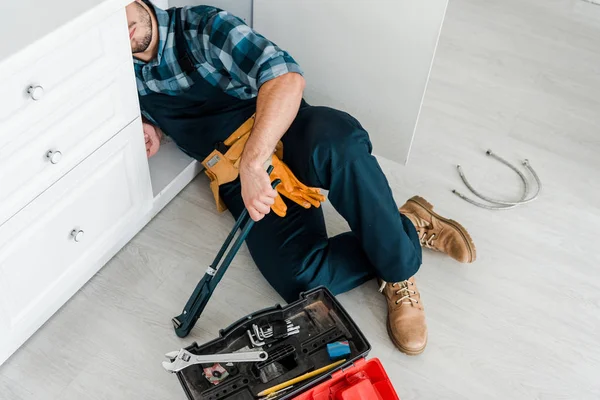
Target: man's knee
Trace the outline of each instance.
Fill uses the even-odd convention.
[[[315,154],[320,156],[321,159],[325,158],[337,165],[349,162],[360,156],[371,153],[372,147],[368,134],[356,119],[347,113],[327,107],[313,107],[309,129],[314,132],[315,148]]]

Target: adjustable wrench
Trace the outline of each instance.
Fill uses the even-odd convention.
[[[192,365],[199,364],[222,363],[226,364],[231,363],[256,362],[268,360],[268,353],[264,351],[257,351],[234,353],[229,353],[205,355],[199,355],[193,354],[184,349],[167,353],[166,357],[172,361],[163,361],[162,364],[165,369],[171,372],[178,372]]]

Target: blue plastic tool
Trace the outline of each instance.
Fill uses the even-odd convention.
[[[348,341],[340,341],[327,344],[327,351],[329,355],[330,360],[334,360],[343,358],[349,356],[351,352],[350,346]]]

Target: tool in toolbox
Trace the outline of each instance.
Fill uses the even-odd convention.
[[[351,349],[348,341],[340,341],[336,342],[327,344],[327,351],[331,360],[333,361],[337,359],[345,358],[351,354]]]
[[[255,324],[252,325],[252,331],[248,329],[247,333],[253,346],[256,347],[260,347],[286,338],[290,336],[298,334],[300,331],[300,326],[294,326],[290,319],[284,321],[278,321],[266,327],[259,327]]]
[[[228,268],[236,254],[248,235],[255,222],[250,218],[247,209],[244,209],[214,260],[207,270],[205,274],[196,287],[193,293],[187,302],[181,315],[172,318],[172,320],[176,335],[182,338],[187,336],[193,328],[207,304],[212,294]],[[241,232],[229,251],[220,267],[218,266],[225,252],[234,238],[235,234],[243,225]],[[282,181],[277,179],[272,182],[273,190]],[[273,166],[269,166],[266,173],[270,174],[273,170]]]
[[[295,387],[293,385],[285,388],[272,393],[260,399],[261,400],[270,400],[275,399],[281,396],[286,392]]]
[[[299,300],[284,306],[280,305],[253,313],[219,331],[219,337],[205,344],[194,343],[184,349],[191,353],[200,354],[264,350],[252,347],[248,333],[255,339],[267,341],[271,331],[275,337],[279,332],[287,333],[291,321],[293,327],[299,327],[298,332],[263,347],[268,354],[267,361],[245,362],[228,367],[226,376],[211,378],[204,368],[215,365],[193,365],[175,373],[188,399],[189,400],[400,400],[384,368],[378,359],[366,359],[371,347],[363,333],[331,292],[326,287],[319,287],[301,294]],[[330,359],[348,351],[348,346],[351,354],[336,362]]]
[[[295,384],[309,379],[315,377],[336,367],[341,365],[347,361],[344,359],[328,365],[313,371],[309,372],[297,377],[262,391],[256,396],[263,397],[279,391]]]
[[[167,353],[165,356],[172,361],[163,361],[162,364],[165,369],[171,372],[178,372],[190,366],[198,364],[221,363],[240,363],[264,361],[268,359],[268,353],[264,351],[243,352],[235,353],[200,355],[193,354],[185,349],[180,350]]]

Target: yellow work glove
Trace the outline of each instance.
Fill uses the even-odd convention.
[[[270,207],[278,216],[282,217],[286,216],[287,208],[282,198],[279,195],[284,196],[307,209],[313,206],[319,208],[321,202],[325,201],[326,197],[320,193],[319,188],[308,187],[298,180],[286,164],[280,160],[278,156],[274,154],[272,157],[273,170],[270,175],[271,182],[279,178],[281,182],[276,188],[278,195],[275,199],[275,203]]]

